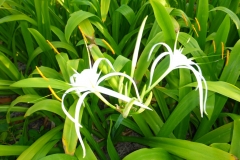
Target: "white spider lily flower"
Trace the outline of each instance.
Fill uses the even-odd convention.
[[[79,124],[79,115],[80,109],[84,102],[85,97],[89,94],[93,93],[101,99],[104,103],[112,108],[116,109],[116,107],[108,102],[101,94],[103,94],[111,96],[126,102],[129,102],[133,99],[129,97],[107,88],[100,86],[100,83],[110,77],[117,76],[122,76],[128,79],[133,84],[136,94],[137,98],[138,99],[133,102],[134,105],[147,109],[151,110],[151,109],[143,104],[138,92],[137,87],[133,79],[129,76],[123,73],[117,72],[112,72],[103,76],[100,79],[100,73],[97,73],[98,67],[101,61],[104,60],[108,63],[112,70],[114,71],[114,69],[112,65],[108,59],[103,58],[99,58],[94,64],[92,68],[83,70],[80,74],[75,71],[75,73],[70,78],[70,82],[72,87],[65,92],[62,97],[62,109],[63,111],[69,119],[75,123],[75,129],[79,140],[83,150],[83,156],[84,158],[86,154],[86,150],[81,136],[79,127],[83,127]],[[79,97],[79,99],[76,106],[75,114],[74,118],[69,114],[64,105],[64,99],[66,95],[71,92],[75,92]]]
[[[196,90],[199,89],[199,95],[200,107],[201,117],[203,117],[203,111],[206,115],[207,114],[206,110],[207,92],[207,84],[205,79],[202,74],[200,67],[194,62],[186,57],[186,56],[182,54],[182,48],[178,49],[176,48],[177,46],[177,41],[179,32],[178,32],[174,46],[174,50],[172,52],[172,49],[165,43],[158,43],[153,46],[150,52],[148,59],[148,61],[152,53],[156,46],[161,45],[162,45],[167,48],[167,52],[164,52],[157,57],[154,61],[151,67],[150,74],[150,79],[149,86],[147,90],[147,92],[151,90],[165,77],[169,74],[172,70],[177,69],[183,68],[191,70],[194,74],[196,78],[198,85],[196,89]],[[156,67],[159,61],[167,55],[169,55],[170,59],[170,61],[168,69],[152,84],[152,81],[154,70]],[[203,85],[204,83],[205,87],[205,94],[203,90]],[[195,66],[196,68],[192,67]],[[202,82],[203,80],[203,84],[202,85]]]

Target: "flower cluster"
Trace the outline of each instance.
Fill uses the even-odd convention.
[[[107,105],[112,108],[116,108],[116,107],[107,101],[101,94],[103,94],[111,96],[128,103],[133,101],[133,105],[135,105],[145,109],[151,109],[142,103],[137,87],[134,81],[131,77],[126,74],[118,72],[115,72],[113,67],[109,60],[104,58],[99,58],[90,69],[86,69],[84,70],[80,73],[75,72],[70,78],[70,84],[72,87],[65,92],[62,97],[62,109],[68,118],[75,123],[75,129],[81,145],[83,149],[84,157],[86,152],[85,147],[81,136],[79,127],[83,127],[79,124],[79,115],[80,109],[84,102],[85,97],[89,94],[93,93]],[[137,98],[130,98],[130,97],[117,92],[113,90],[107,88],[100,85],[100,83],[109,78],[113,76],[121,76],[127,78],[133,84],[136,94]],[[77,103],[75,112],[75,116],[73,117],[69,114],[64,105],[64,100],[66,95],[71,92],[75,92],[79,97],[79,99]],[[103,60],[107,62],[114,72],[112,72],[101,77],[99,76],[102,74],[97,72],[99,64]]]
[[[148,89],[149,90],[153,89],[158,83],[172,71],[175,69],[178,69],[183,68],[191,70],[194,74],[196,78],[198,85],[196,89],[196,90],[199,89],[199,95],[200,107],[201,117],[203,117],[203,113],[207,114],[206,110],[207,92],[207,84],[205,79],[202,74],[200,67],[194,62],[186,57],[186,56],[182,54],[182,48],[178,49],[176,48],[177,44],[177,41],[179,33],[178,31],[174,46],[174,50],[172,52],[172,49],[165,43],[158,43],[153,46],[150,52],[148,59],[149,59],[152,53],[156,46],[161,45],[162,45],[167,48],[167,52],[165,52],[159,55],[154,61],[151,67],[150,74],[150,81]],[[170,59],[169,67],[168,68],[154,83],[155,84],[152,84],[152,80],[155,68],[159,61],[167,55],[169,55]],[[205,95],[203,92],[203,85],[204,83],[205,89]],[[196,68],[193,67],[195,66]],[[203,80],[203,84],[202,83]]]
[[[118,108],[113,105],[105,99],[102,95],[103,94],[117,98],[119,101],[123,101],[127,104],[130,103],[130,108],[134,105],[139,107],[143,109],[147,109],[152,110],[147,105],[143,104],[141,99],[136,85],[134,81],[131,77],[126,74],[115,71],[112,65],[108,59],[104,58],[98,58],[92,67],[90,63],[90,68],[84,70],[80,73],[76,72],[70,78],[70,84],[72,87],[65,92],[62,97],[62,109],[68,118],[75,123],[76,132],[83,150],[84,158],[86,153],[85,147],[80,133],[80,127],[82,127],[79,121],[79,115],[81,106],[84,104],[84,99],[88,94],[93,93],[107,105],[112,108],[118,110]],[[168,50],[159,55],[154,61],[151,67],[150,74],[150,81],[147,90],[143,93],[146,94],[149,92],[165,77],[169,74],[172,70],[181,68],[190,69],[194,74],[198,83],[198,87],[195,89],[199,89],[199,93],[200,105],[201,117],[205,111],[206,115],[207,84],[206,81],[202,74],[200,67],[195,63],[182,54],[182,49],[176,49],[177,44],[178,32],[173,51],[166,43],[158,43],[153,46],[151,50],[149,56],[148,60],[156,46],[163,45]],[[120,76],[128,79],[133,86],[136,94],[136,98],[131,98],[127,95],[125,95],[105,87],[99,84],[109,78],[114,76]],[[79,97],[76,107],[74,118],[69,114],[64,105],[65,96],[71,92],[75,92]],[[167,55],[171,56],[170,57],[170,61],[168,69],[152,84],[152,82],[154,71],[159,61]],[[101,61],[105,61],[113,71],[105,75],[101,76],[101,72],[98,72],[98,68]],[[205,98],[203,92],[203,83],[205,86]],[[124,117],[129,114],[129,108],[127,113],[123,113]]]

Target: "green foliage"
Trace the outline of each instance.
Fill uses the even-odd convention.
[[[133,105],[136,99],[131,99],[130,103],[125,103],[118,99],[108,96],[100,97],[91,93],[83,100],[84,104],[79,113],[79,122],[83,126],[80,130],[86,149],[86,159],[107,159],[106,153],[111,159],[153,158],[161,156],[167,159],[229,159],[240,158],[239,151],[239,96],[240,40],[239,0],[220,1],[194,0],[145,0],[141,1],[135,0],[56,0],[0,0],[0,96],[13,95],[18,97],[11,102],[0,105],[0,159],[27,159],[81,159],[84,154],[75,131],[74,123],[64,114],[60,100],[66,90],[71,89],[70,78],[75,72],[81,73],[84,69],[88,69],[93,62],[100,58],[105,58],[109,60],[117,72],[125,73],[135,79],[142,101],[153,110],[145,110]],[[158,45],[148,57],[154,44],[161,42],[166,43],[173,49],[177,31],[180,31],[177,44],[177,48],[183,47],[182,53],[199,65],[208,85],[207,115],[202,118],[199,112],[199,94],[192,89],[198,86],[193,73],[185,69],[174,70],[160,81],[151,91],[147,89],[150,79],[150,66],[155,58],[167,51],[164,47]],[[130,97],[136,97],[133,84],[121,76],[114,76],[101,82],[102,86]],[[122,141],[142,144],[149,148],[140,149],[126,156],[118,155],[114,145]],[[79,96],[72,92],[67,95],[64,104],[69,113],[74,117]],[[155,82],[162,76],[169,66],[169,56],[159,62],[154,71],[153,82]],[[50,129],[41,124],[39,130],[29,128],[29,122],[35,122],[44,117],[48,119],[55,127]],[[99,66],[102,76],[114,72],[104,60]],[[122,136],[129,129],[140,137]],[[25,64],[24,68],[20,70],[19,64]],[[104,98],[109,104],[101,103]],[[16,112],[21,114],[13,116]]]

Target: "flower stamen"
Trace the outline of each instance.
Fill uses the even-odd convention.
[[[47,42],[51,47],[54,51],[55,53],[60,54],[58,51],[49,40],[46,40]]]
[[[222,53],[221,51],[222,58],[223,60],[224,54],[224,44],[225,43],[221,42],[221,47],[222,51],[221,49]]]
[[[41,71],[36,65],[36,69],[39,74],[40,74],[43,79],[48,80]]]
[[[198,30],[201,31],[201,27],[199,22],[197,18],[195,16],[195,20],[198,27]]]
[[[115,54],[115,52],[109,43],[103,39],[101,39],[106,46],[110,49],[113,54]]]
[[[197,32],[195,27],[194,26],[193,24],[192,27],[197,37],[199,37],[199,36]]]
[[[225,65],[227,66],[229,61],[229,57],[230,53],[229,50],[227,50],[226,63]]]
[[[212,41],[214,52],[215,54],[216,52],[216,45],[214,40]]]
[[[61,98],[57,96],[56,92],[52,89],[50,85],[48,87],[50,91],[55,98],[61,102],[63,100]]]
[[[184,14],[182,12],[182,17],[186,25],[187,27],[188,25],[188,23]]]

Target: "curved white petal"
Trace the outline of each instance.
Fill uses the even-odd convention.
[[[83,159],[86,155],[86,149],[83,142],[80,132],[79,123],[79,116],[81,107],[86,96],[90,93],[92,92],[86,92],[82,94],[79,99],[76,106],[75,113],[75,118],[73,122],[75,123],[75,128],[79,141],[83,151]]]
[[[206,114],[206,109],[207,93],[207,86],[205,78],[194,68],[190,65],[185,65],[187,66],[182,66],[176,67],[176,69],[179,68],[183,68],[190,69],[194,74],[196,78],[198,85],[197,87],[199,91],[199,97],[200,109],[201,117],[203,117],[203,111],[206,115],[207,113]],[[204,82],[205,88],[205,94],[203,97],[203,90],[202,81]]]
[[[153,46],[150,51],[149,55],[148,56],[148,60],[149,60],[153,51],[158,45],[162,45],[166,47],[169,53],[173,53],[171,48],[165,43],[159,42],[161,43],[158,43],[154,45]]]
[[[149,88],[151,86],[154,72],[154,70],[156,67],[158,63],[161,59],[167,55],[172,55],[168,52],[163,52],[165,53],[161,53],[154,61],[151,67],[150,73],[150,77]]]
[[[177,50],[176,46],[177,48],[177,42],[179,34],[179,32],[178,30],[176,37],[176,39],[174,45],[174,53],[176,49]]]
[[[71,88],[69,89],[63,94],[61,104],[62,109],[65,114],[70,120],[74,122],[75,121],[73,117],[69,114],[64,105],[64,100],[66,95],[71,92],[75,90],[74,88]],[[79,123],[79,127],[83,127],[80,125]]]
[[[199,99],[200,107],[201,117],[203,117],[203,113],[206,107],[206,104],[204,103],[205,101],[203,99],[203,88],[201,78],[199,75],[199,74],[193,67],[194,70],[191,69],[193,72],[196,78],[198,84],[199,94]]]
[[[131,77],[133,77],[135,68],[137,63],[138,55],[141,41],[144,28],[146,21],[148,16],[146,16],[143,21],[140,27],[138,34],[136,43],[133,54],[131,66],[131,74],[130,72]]]
[[[98,67],[101,61],[105,60],[114,72],[115,70],[113,66],[109,60],[105,58],[98,58],[95,62],[92,69],[93,69],[94,72],[97,73]]]
[[[103,76],[98,80],[97,85],[97,86],[104,80],[110,77],[115,76],[122,76],[128,78],[132,83],[134,87],[136,94],[137,97],[140,102],[142,101],[139,94],[135,81],[129,76],[126,74],[118,72],[112,72],[108,74]]]
[[[98,86],[97,89],[99,92],[110,96],[115,97],[122,100],[126,102],[128,102],[132,99],[130,98],[129,97],[114,91],[100,86]],[[148,107],[141,103],[137,101],[135,101],[134,104],[140,107],[151,110],[152,109]]]

